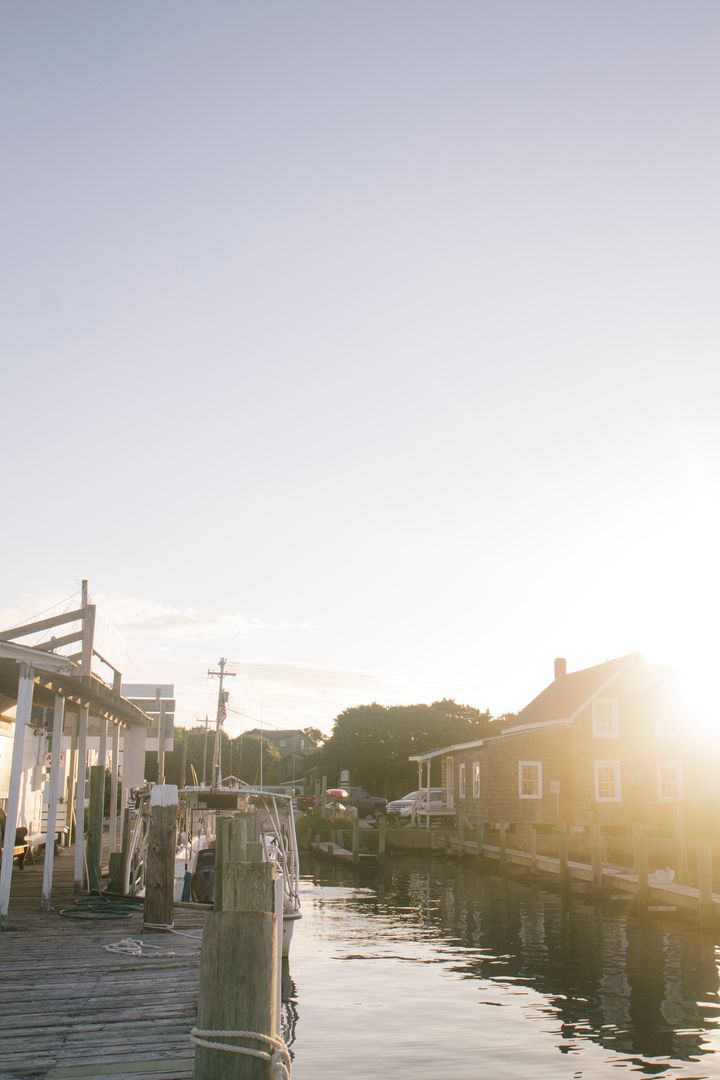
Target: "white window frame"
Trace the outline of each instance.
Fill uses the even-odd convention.
[[[617,699],[611,698],[599,698],[592,702],[592,714],[593,738],[609,738],[616,739],[620,737],[619,718],[619,708]],[[598,715],[599,711],[598,706],[611,709],[611,717],[612,729],[610,733],[598,730],[599,717]]]
[[[616,760],[596,760],[594,763],[594,793],[596,802],[622,802],[622,788],[621,765],[620,761]],[[615,794],[611,796],[604,795],[600,796],[600,770],[604,768],[612,769],[615,775]]]
[[[460,762],[458,766],[458,799],[465,799],[466,795],[466,766],[464,762]]]
[[[658,802],[681,802],[684,798],[684,782],[683,767],[680,761],[675,760],[671,761],[657,761],[657,780]],[[664,795],[662,791],[662,785],[661,774],[663,769],[672,769],[675,773],[676,779],[677,795]]]
[[[473,795],[474,800],[480,798],[480,761],[474,761],[472,765]]]
[[[537,800],[542,798],[542,762],[534,760],[522,760],[518,762],[518,797],[521,799],[530,799]],[[532,794],[523,793],[523,767],[534,767],[536,770],[536,792]]]

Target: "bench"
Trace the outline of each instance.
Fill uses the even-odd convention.
[[[30,863],[34,862],[34,856],[47,842],[47,828],[48,810],[47,806],[43,806],[39,831],[38,830],[26,836],[26,842],[29,849],[27,858]],[[61,846],[67,846],[69,842],[70,829],[66,822],[66,806],[63,802],[57,805],[54,848],[55,854],[59,854]]]

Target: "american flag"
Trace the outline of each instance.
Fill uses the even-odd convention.
[[[227,710],[224,702],[218,707],[218,721],[220,725],[224,724],[227,714]]]

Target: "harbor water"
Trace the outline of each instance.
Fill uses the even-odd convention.
[[[663,910],[637,917],[634,902],[619,898],[595,907],[586,897],[569,897],[530,883],[483,874],[472,860],[461,863],[436,857],[403,856],[363,874],[318,860],[313,867],[306,857],[302,885],[304,917],[295,934],[284,986],[284,1032],[293,1052],[293,1080],[463,1080],[533,1078],[552,1080],[589,1080],[626,1075],[697,1080],[720,1077],[720,1003],[717,952],[714,937]]]

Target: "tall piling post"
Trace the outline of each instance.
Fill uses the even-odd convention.
[[[276,908],[276,865],[270,861],[234,862],[234,858],[239,849],[239,835],[233,840],[231,818],[219,817],[216,833],[225,859],[220,897],[216,896],[216,908],[206,914],[201,957],[197,1028],[192,1031],[196,1046],[194,1072],[195,1080],[268,1080],[268,1059],[214,1048],[219,1045],[272,1053],[272,1046],[262,1039],[231,1034],[247,1032],[275,1040],[279,1022],[277,982],[279,975],[279,941]],[[255,844],[247,844],[248,854]]]
[[[570,883],[569,866],[568,843],[568,832],[566,822],[560,821],[557,828],[558,834],[558,848],[559,868],[560,884],[563,889],[568,889]]]
[[[591,861],[593,890],[596,896],[602,888],[603,882],[602,832],[600,822],[592,822],[590,826]]]
[[[353,863],[356,864],[359,862],[359,848],[360,828],[359,815],[356,809],[352,819],[352,851]]]
[[[177,825],[178,789],[176,785],[158,785],[153,786],[150,796],[150,812],[146,862],[143,930],[169,931],[174,926],[174,877]]]
[[[537,829],[535,825],[531,823],[528,827],[528,842],[529,868],[533,877],[537,871]]]
[[[387,820],[385,814],[381,814],[379,818],[378,827],[378,863],[383,864],[385,860],[386,846],[386,828]]]
[[[634,823],[632,829],[634,859],[638,888],[638,903],[641,907],[647,905],[649,901],[649,875],[648,842],[645,830],[642,824]]]
[[[130,862],[131,854],[130,850],[131,842],[131,811],[129,807],[123,808],[122,821],[121,847],[120,856],[120,892],[126,895],[130,872]]]
[[[710,839],[705,838],[697,841],[697,866],[698,888],[698,914],[701,925],[708,926],[712,924],[713,918],[713,886],[712,843]]]
[[[499,851],[501,871],[504,873],[507,866],[507,824],[504,820],[499,823]]]
[[[688,884],[690,880],[687,838],[685,824],[684,809],[681,804],[677,804],[673,811],[675,844],[676,860],[676,881],[681,884]]]
[[[88,818],[87,845],[86,855],[87,859],[88,887],[89,892],[99,892],[101,888],[101,872],[105,783],[105,767],[101,763],[90,767],[90,792]]]

